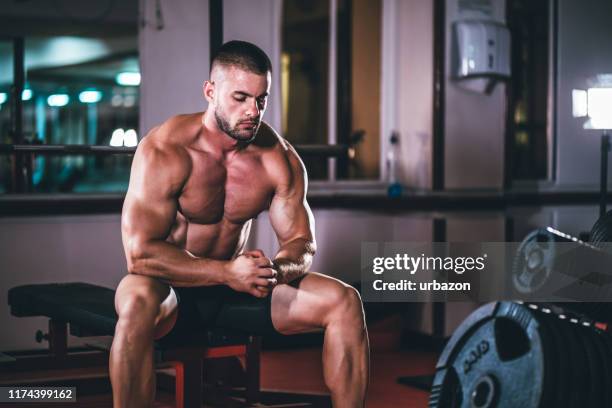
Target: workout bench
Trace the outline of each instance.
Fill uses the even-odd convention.
[[[28,354],[23,352],[0,354],[0,373],[8,373],[92,367],[108,367],[108,349],[92,346],[69,349],[67,344],[68,334],[79,337],[113,336],[117,317],[114,307],[114,290],[85,283],[55,283],[18,286],[8,290],[8,301],[12,314],[18,317],[45,316],[49,318],[49,334],[37,333],[37,340],[47,339],[49,343],[49,352]],[[259,377],[260,338],[218,328],[197,333],[187,339],[175,338],[171,335],[155,342],[155,360],[157,368],[174,368],[176,373],[175,382],[176,408],[202,407],[203,359],[245,355],[246,367],[246,402],[258,402],[260,388]]]

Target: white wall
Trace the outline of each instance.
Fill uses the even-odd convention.
[[[498,84],[490,95],[465,89],[451,79],[452,60],[451,59],[453,23],[458,20],[474,16],[470,13],[463,13],[459,8],[459,0],[446,0],[445,104],[444,133],[444,159],[445,163],[444,182],[446,189],[460,189],[483,188],[501,189],[503,184],[504,149],[506,104],[505,84]],[[478,17],[503,22],[505,19],[505,0],[491,0],[492,15]]]
[[[571,89],[586,89],[588,78],[597,74],[612,73],[612,54],[610,47],[612,36],[612,0],[586,0],[582,1],[566,0],[559,0],[558,55],[558,102],[556,106],[557,112],[557,185],[562,188],[583,187],[597,188],[599,182],[600,150],[600,131],[583,130],[584,118],[572,118]],[[608,180],[612,183],[612,166],[609,166]]]
[[[209,68],[209,0],[174,0],[170,2],[160,2],[163,14],[164,27],[159,31],[156,26],[155,0],[143,0],[142,17],[146,23],[144,27],[140,27],[139,41],[141,73],[142,77],[140,92],[140,136],[144,136],[150,129],[176,114],[202,111],[207,107],[202,91],[203,82],[208,78]]]
[[[7,299],[7,291],[14,286],[25,284],[80,281],[114,288],[126,272],[126,263],[123,253],[120,232],[120,215],[81,216],[0,218],[0,328],[0,350],[18,349],[40,347],[34,340],[34,334],[37,329],[47,330],[46,318],[16,318],[10,315]]]

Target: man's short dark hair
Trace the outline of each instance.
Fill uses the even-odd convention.
[[[217,65],[230,66],[234,66],[246,71],[261,75],[265,75],[268,71],[272,71],[270,60],[264,51],[254,44],[244,41],[235,40],[227,42],[220,47],[213,58],[211,65],[211,71]]]

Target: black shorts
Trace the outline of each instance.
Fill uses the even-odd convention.
[[[227,286],[221,285],[219,286],[197,287],[184,287],[174,288],[178,301],[178,315],[176,324],[171,333],[174,336],[184,334],[202,332],[208,329],[217,328],[231,329],[251,334],[264,336],[278,333],[272,324],[271,311],[271,295],[264,298],[258,298],[246,293],[235,291]]]

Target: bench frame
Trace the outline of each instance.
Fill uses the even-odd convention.
[[[248,403],[258,402],[260,395],[260,360],[261,338],[257,336],[249,336],[247,342],[243,344],[216,346],[197,346],[179,347],[157,350],[155,354],[156,368],[174,368],[176,373],[175,380],[175,396],[177,408],[201,408],[203,401],[203,371],[205,359],[235,356],[244,356],[246,364],[246,389],[245,396]],[[44,370],[60,370],[70,368],[80,368],[95,367],[104,368],[108,373],[108,350],[102,350],[94,347],[73,349],[68,349],[68,323],[51,318],[48,323],[48,334],[46,338],[49,343],[48,353],[41,353],[40,351],[5,353],[0,360],[0,381],[4,382],[17,372],[32,372]]]

